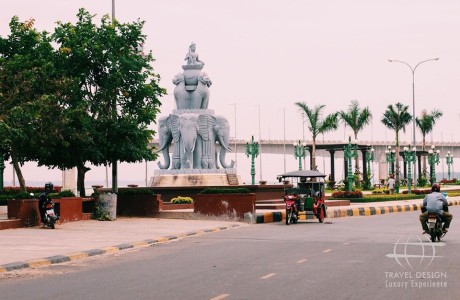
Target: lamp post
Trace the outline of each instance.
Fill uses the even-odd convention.
[[[388,146],[387,150],[385,150],[386,158],[386,160],[389,165],[389,174],[394,174],[394,164],[393,164],[395,160],[395,152],[394,148],[392,151],[391,146]]]
[[[352,171],[352,158],[353,158],[357,156],[357,149],[356,144],[353,150],[351,142],[351,136],[349,136],[348,143],[349,144],[344,146],[344,156],[346,160],[347,158],[347,173],[348,191],[352,191],[353,187],[354,175]]]
[[[435,165],[435,164],[439,164],[439,155],[440,151],[438,150],[435,151],[435,147],[433,144],[428,152],[428,161],[430,165],[430,177],[431,184],[434,184],[436,182]]]
[[[251,139],[251,143],[246,143],[246,153],[247,157],[251,156],[251,171],[252,185],[256,184],[255,183],[255,165],[254,161],[257,157],[259,153],[259,145],[254,139],[254,135],[252,135]]]
[[[446,162],[448,166],[448,180],[452,179],[451,178],[451,166],[453,162],[453,156],[450,152],[449,150],[448,153],[446,155]]]
[[[430,59],[424,60],[418,63],[413,67],[409,64],[403,61],[389,59],[388,61],[391,62],[395,62],[404,64],[409,67],[412,73],[412,90],[413,110],[413,120],[412,118],[413,124],[413,145],[416,146],[416,130],[415,109],[415,72],[418,66],[426,62],[433,61],[437,61],[440,59],[438,58],[434,58]],[[415,160],[414,163],[414,179],[416,179],[416,173]]]
[[[301,144],[300,139],[297,144],[295,143],[293,144],[294,148],[294,157],[299,159],[299,171],[302,170],[302,159],[306,157],[306,142],[302,143]]]
[[[371,170],[371,162],[374,161],[374,151],[375,151],[373,147],[370,150],[370,152],[367,156],[366,154],[367,170],[367,174],[368,178],[366,179],[368,182],[370,188],[371,184],[370,186]]]
[[[238,165],[237,160],[237,120],[236,115],[237,117],[236,108],[237,107],[236,103],[232,103],[228,105],[233,105],[234,107],[234,139],[235,163],[235,167],[236,169]]]
[[[407,165],[407,171],[408,189],[408,193],[411,193],[411,186],[412,182],[411,171],[411,163],[415,162],[416,156],[416,147],[413,147],[411,152],[410,146],[408,147],[404,147],[404,157],[403,155],[404,161]]]

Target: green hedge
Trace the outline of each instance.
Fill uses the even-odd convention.
[[[118,195],[154,195],[154,193],[152,190],[148,189],[121,189],[118,191]]]
[[[367,196],[363,198],[359,199],[350,199],[349,198],[350,202],[357,203],[379,202],[394,201],[404,200],[415,199],[423,199],[425,195],[410,195],[398,194],[394,194],[392,195],[377,195]]]
[[[220,194],[239,193],[250,193],[250,190],[246,188],[208,188],[203,190],[199,193],[204,194]]]

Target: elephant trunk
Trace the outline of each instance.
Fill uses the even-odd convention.
[[[162,162],[158,161],[158,165],[160,169],[168,169],[170,165],[170,160],[169,151],[167,147],[164,147],[162,150],[163,157],[165,162],[165,164],[161,164],[161,163]]]
[[[219,155],[219,159],[221,164],[223,168],[233,168],[235,163],[234,159],[233,161],[232,159],[230,164],[227,164],[225,158],[227,151],[224,147],[221,147],[220,153]]]
[[[161,146],[160,144],[160,149],[157,151],[160,152],[161,150],[165,163],[166,164],[161,164],[161,162],[159,160],[158,165],[160,169],[168,169],[170,166],[169,143],[170,145],[171,139],[165,139],[164,143]]]
[[[218,136],[219,141],[221,146],[219,157],[220,164],[221,164],[223,168],[233,168],[235,163],[236,162],[232,159],[230,164],[227,164],[225,159],[227,151],[232,151],[232,150],[228,145],[228,141],[225,141],[223,137],[222,136]]]

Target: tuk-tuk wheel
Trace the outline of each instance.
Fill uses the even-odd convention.
[[[320,223],[324,223],[323,222],[325,218],[325,211],[324,206],[321,206],[318,213],[318,216],[317,216]]]

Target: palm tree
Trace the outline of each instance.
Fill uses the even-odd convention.
[[[318,135],[334,130],[338,129],[338,118],[337,120],[338,113],[334,113],[330,114],[323,118],[321,113],[325,106],[326,105],[317,105],[311,110],[305,102],[298,102],[294,104],[301,109],[301,113],[305,115],[309,123],[308,128],[312,135],[312,150],[311,163],[312,169],[317,169],[316,160],[316,139]]]
[[[399,191],[399,175],[400,171],[399,162],[399,131],[402,130],[405,132],[405,126],[410,123],[412,119],[412,115],[408,111],[409,107],[402,104],[398,102],[395,106],[389,105],[383,115],[382,122],[385,126],[389,128],[394,130],[396,135],[396,175],[396,190]]]
[[[347,125],[352,129],[354,134],[354,137],[357,141],[358,132],[362,130],[364,126],[369,124],[372,119],[372,115],[368,107],[366,107],[361,110],[359,106],[359,102],[356,100],[352,100],[347,111],[339,111],[339,115],[343,122]],[[357,155],[355,158],[355,173],[359,173],[359,159]]]
[[[420,130],[422,134],[422,150],[425,151],[426,145],[426,140],[425,139],[426,135],[432,131],[435,124],[436,120],[440,118],[443,114],[441,111],[434,109],[429,115],[426,110],[423,110],[420,118],[416,117],[416,123]],[[424,156],[423,159],[423,176],[426,177],[426,160]]]

